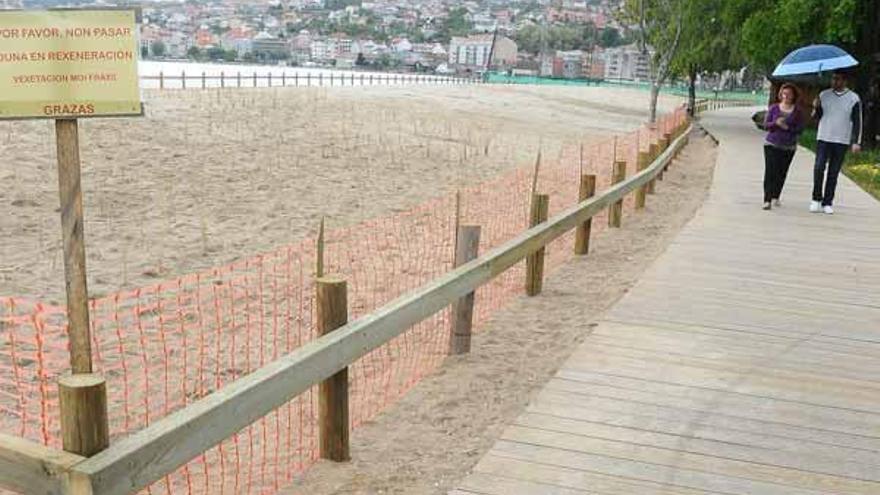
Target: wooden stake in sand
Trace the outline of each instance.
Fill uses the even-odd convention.
[[[589,218],[576,228],[576,233],[575,246],[574,250],[576,255],[587,255],[589,252],[590,238],[591,234],[592,218]],[[581,175],[579,187],[579,202],[582,202],[594,196],[596,184],[596,175]]]
[[[320,458],[338,462],[344,462],[350,460],[349,433],[348,367],[346,367],[325,380],[319,385],[319,418]],[[324,336],[345,325],[348,320],[347,285],[344,280],[331,277],[320,277],[316,282],[317,330],[320,336]]]
[[[534,202],[534,198],[537,193],[537,185],[540,169],[542,158],[542,150],[539,148],[538,154],[536,159],[531,188],[530,197]]]
[[[579,154],[579,177],[583,177],[584,173],[584,146],[582,142],[580,143]]]
[[[316,278],[320,278],[324,276],[324,263],[325,241],[325,218],[322,216],[319,227],[319,231],[316,246]]]
[[[526,280],[525,287],[527,296],[537,296],[542,290],[544,270],[544,264],[546,248],[542,247],[526,258]],[[542,223],[547,221],[549,210],[549,195],[538,195],[536,194],[532,196],[533,200],[530,213],[530,227],[534,227]]]
[[[475,300],[475,295],[473,290],[452,304],[452,328],[449,353],[453,355],[464,354],[470,352],[473,321],[473,312]],[[456,228],[455,261],[456,268],[477,258],[478,254],[481,227],[472,225],[463,225]]]

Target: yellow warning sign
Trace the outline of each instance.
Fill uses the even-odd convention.
[[[0,119],[41,118],[73,118],[107,116],[142,115],[142,108],[139,91],[137,12],[133,10],[102,10],[0,11]]]

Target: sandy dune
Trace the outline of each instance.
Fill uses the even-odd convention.
[[[647,95],[641,92],[595,88],[487,86],[447,87],[312,88],[146,92],[147,117],[83,121],[81,127],[89,283],[93,297],[226,263],[287,244],[314,232],[322,214],[334,228],[406,208],[533,161],[540,145],[546,157],[612,133],[634,128],[643,121]],[[26,296],[60,304],[64,300],[53,129],[51,121],[0,122],[0,209],[0,296]],[[666,109],[680,102],[670,97],[661,103]]]

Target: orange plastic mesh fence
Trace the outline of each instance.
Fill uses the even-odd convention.
[[[229,265],[90,301],[94,366],[108,381],[110,429],[114,438],[132,433],[270,362],[315,338],[314,275],[316,243],[311,239]],[[327,232],[325,270],[348,280],[351,321],[449,271],[453,263],[455,198],[436,198],[405,212]],[[228,494],[275,493],[317,459],[317,400],[315,387],[231,437],[148,489],[149,493]],[[60,448],[57,377],[69,368],[65,308],[20,298],[0,298],[0,430]],[[355,362],[350,369],[350,403],[353,428],[371,419],[441,364],[447,352],[450,326],[449,310],[443,310]],[[583,156],[579,147],[566,148],[557,161],[543,160],[536,190],[550,196],[550,216],[576,204],[580,173],[597,174],[597,192],[610,186],[613,161],[627,160],[627,177],[635,174],[636,152],[686,120],[683,108],[661,119],[654,129],[643,128],[588,148]],[[480,252],[494,248],[526,230],[534,168],[528,165],[461,192],[461,224],[482,225]],[[521,293],[524,285],[524,262],[519,264],[477,290],[475,324],[485,323],[497,310]],[[573,253],[573,232],[547,246],[547,272],[563,264]],[[607,228],[605,212],[593,221],[593,234]],[[625,210],[635,206],[631,197],[625,201]]]

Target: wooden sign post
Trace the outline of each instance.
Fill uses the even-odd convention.
[[[0,119],[54,119],[55,123],[58,177],[65,277],[71,374],[59,378],[59,400],[63,446],[66,451],[91,457],[109,445],[106,381],[93,370],[88,300],[78,118],[112,116],[139,116],[143,114],[139,88],[137,26],[140,15],[138,10],[107,9],[102,10],[0,11],[0,31],[4,43],[16,49],[0,67]],[[84,493],[75,487],[71,493]]]
[[[84,223],[78,129],[78,121],[74,119],[59,119],[55,121],[58,171],[65,274],[65,285],[67,297],[67,310],[69,329],[71,370],[74,374],[83,373],[92,373],[91,347],[84,235]]]

